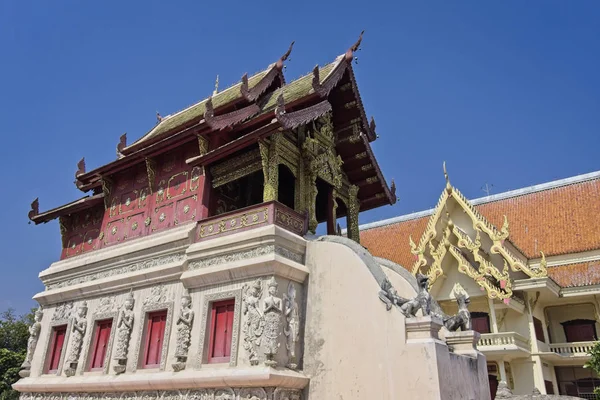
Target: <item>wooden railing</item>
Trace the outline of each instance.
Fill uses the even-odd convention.
[[[502,332],[500,333],[490,333],[482,334],[478,343],[478,349],[485,351],[487,346],[488,349],[494,348],[507,347],[507,351],[511,348],[518,349],[522,349],[529,352],[529,341],[523,336],[515,332]]]
[[[196,239],[197,242],[245,231],[268,225],[276,225],[293,233],[302,236],[307,233],[307,218],[301,214],[276,201],[271,201],[222,214],[199,221],[197,226]]]
[[[590,352],[594,346],[597,342],[593,341],[588,341],[584,342],[558,343],[550,343],[549,346],[551,351],[558,354],[566,356],[588,356]]]

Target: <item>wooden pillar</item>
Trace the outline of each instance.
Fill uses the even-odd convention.
[[[336,219],[336,202],[334,197],[335,191],[333,187],[329,186],[328,190],[327,199],[327,235],[335,235],[336,231],[335,227]]]
[[[316,199],[318,192],[316,184],[316,175],[311,172],[307,177],[307,185],[306,185],[308,193],[307,198],[307,203],[308,215],[309,219],[308,224],[309,231],[314,234],[316,231],[318,224],[316,216]]]
[[[202,166],[202,174],[199,178],[199,202],[197,210],[197,215],[196,219],[199,220],[206,218],[210,216],[210,205],[212,190],[212,178],[204,166]],[[208,153],[209,149],[209,141],[205,137],[198,135],[199,154],[204,155]]]
[[[360,206],[358,198],[358,186],[354,185],[350,185],[348,193],[349,201],[348,207],[347,222],[347,233],[348,237],[360,244],[359,224],[358,217]]]
[[[263,202],[278,200],[278,185],[279,181],[278,158],[277,146],[281,133],[276,133],[271,136],[271,141],[268,146],[264,141],[259,141],[259,147],[262,161],[264,180]]]

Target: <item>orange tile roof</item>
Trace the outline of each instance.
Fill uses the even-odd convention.
[[[548,268],[548,276],[554,280],[560,287],[576,287],[600,284],[600,260],[589,262],[570,264],[553,267]]]
[[[540,256],[540,250],[549,256],[581,252],[600,248],[600,173],[594,173],[559,181],[471,201],[481,214],[497,227],[502,225],[503,214],[507,215],[510,227],[509,239],[527,258],[536,258]],[[361,232],[361,243],[377,256],[387,258],[410,270],[414,262],[414,256],[410,253],[409,234],[417,243],[423,233],[431,211],[419,213],[413,220],[408,216],[399,218],[399,223],[392,220],[387,225],[385,221],[367,225]]]

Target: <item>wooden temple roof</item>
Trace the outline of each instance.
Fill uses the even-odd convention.
[[[470,201],[474,208],[494,226],[502,226],[505,214],[510,224],[510,242],[525,256],[530,259],[538,259],[542,250],[547,257],[578,253],[600,249],[600,177],[600,171],[544,184],[499,194]],[[361,226],[361,243],[377,256],[387,258],[411,270],[415,260],[409,244],[409,237],[420,238],[424,233],[433,210],[425,211]],[[548,275],[563,287],[600,284],[600,266],[596,261],[561,265],[548,264]]]
[[[36,224],[48,222],[59,217],[59,216],[71,214],[97,205],[103,202],[104,194],[100,193],[89,196],[85,196],[72,202],[41,213],[39,213],[39,203],[37,198],[31,205],[31,210],[29,213],[29,219]]]
[[[119,155],[116,160],[90,171],[86,171],[83,159],[78,166],[75,183],[79,189],[85,192],[90,190],[99,191],[103,177],[122,171],[142,162],[148,157],[154,156],[193,140],[196,136],[219,135],[224,130],[237,135],[234,139],[203,156],[188,160],[188,164],[199,164],[208,165],[219,157],[225,156],[282,129],[290,129],[316,119],[328,111],[333,110],[334,129],[337,135],[336,150],[344,162],[342,167],[350,182],[359,186],[360,211],[395,203],[395,185],[388,187],[369,143],[377,138],[374,121],[368,122],[352,69],[353,52],[357,50],[363,35],[358,42],[332,62],[322,67],[316,66],[312,72],[287,84],[283,75],[283,64],[290,54],[291,48],[276,62],[263,71],[249,78],[245,75],[239,83],[213,95],[179,112],[161,119],[156,126],[131,145],[126,145],[126,136],[121,136],[117,149]]]

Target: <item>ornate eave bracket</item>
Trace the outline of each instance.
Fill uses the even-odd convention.
[[[214,130],[221,130],[240,123],[246,120],[256,114],[260,111],[260,107],[256,104],[252,104],[246,107],[229,113],[217,116],[214,115],[214,110],[211,96],[206,103],[206,110],[204,114],[204,118],[208,125]]]
[[[332,111],[332,105],[326,100],[323,101],[314,105],[295,112],[286,112],[284,96],[282,92],[277,99],[277,105],[274,112],[277,120],[285,129],[293,129],[311,122],[331,111]]]

